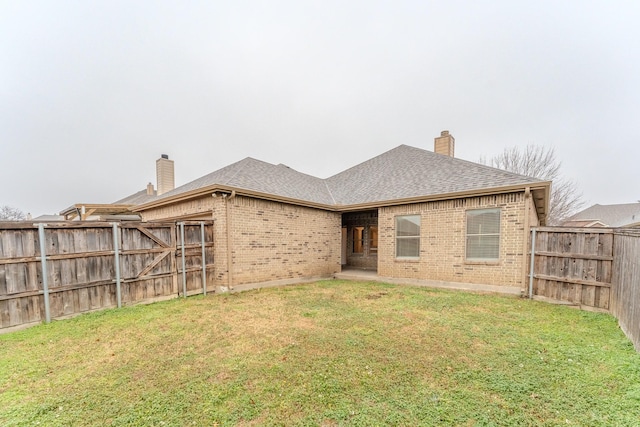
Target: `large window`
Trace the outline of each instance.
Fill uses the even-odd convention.
[[[353,253],[362,254],[364,250],[364,227],[354,227],[353,230]]]
[[[352,249],[352,254],[364,255],[364,256],[377,254],[378,246],[378,230],[377,226],[369,226],[365,227],[361,226],[356,226],[351,229],[350,233],[350,245]]]
[[[420,215],[409,215],[407,216],[400,216],[396,217],[396,258],[418,258],[420,249]]]
[[[369,229],[369,249],[370,253],[377,253],[378,249],[378,227],[376,226],[370,226]]]
[[[499,257],[500,229],[500,209],[480,209],[467,211],[466,259],[472,261],[497,261]]]

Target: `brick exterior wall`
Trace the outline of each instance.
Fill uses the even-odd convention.
[[[526,272],[526,243],[530,235],[524,231],[526,214],[532,227],[539,223],[532,203],[526,203],[524,192],[487,196],[378,208],[378,228],[379,234],[377,263],[378,275],[387,277],[425,279],[522,287]],[[142,212],[143,219],[149,221],[183,217],[215,220],[215,284],[220,287],[228,287],[227,210],[230,214],[232,262],[232,285],[258,283],[279,280],[326,276],[340,271],[342,215],[339,213],[240,196],[228,200],[220,195],[214,199],[211,195]],[[501,213],[500,255],[497,262],[471,262],[465,260],[466,230],[466,210],[500,207]],[[420,256],[418,260],[398,260],[395,256],[395,216],[420,214],[421,220]],[[349,264],[357,264],[353,258]],[[367,264],[360,267],[376,267]]]
[[[236,285],[321,276],[329,276],[340,271],[341,265],[341,214],[310,208],[240,196],[228,199],[219,195],[215,197],[208,196],[141,212],[145,221],[184,217],[191,219],[214,219],[215,284],[220,289],[229,286],[227,227],[227,211],[229,215],[231,241],[232,267],[231,272],[232,286]]]
[[[485,196],[380,208],[378,216],[379,232],[379,248],[378,275],[388,277],[424,279],[521,287],[526,256],[523,254],[525,234],[525,216],[527,212],[524,192],[490,196]],[[500,208],[501,212],[500,223],[501,230],[499,260],[495,262],[471,262],[465,260],[466,230],[466,211],[471,209]],[[395,217],[399,215],[410,215],[419,214],[421,218],[420,255],[418,260],[398,260],[395,256]]]
[[[239,284],[319,276],[326,276],[339,272],[341,267],[341,215],[338,213],[245,197],[236,197],[231,202],[231,226],[233,238],[232,246],[234,283]]]

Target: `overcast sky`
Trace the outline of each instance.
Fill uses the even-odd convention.
[[[174,160],[177,186],[249,156],[325,178],[402,144],[433,150],[433,138],[446,128],[456,137],[456,157],[474,161],[500,153],[504,148],[529,144],[553,146],[567,176],[577,182],[589,204],[629,203],[640,199],[640,3],[636,1],[317,1],[52,1],[0,0],[0,205],[9,205],[36,215],[56,213],[75,203],[110,203],[155,183],[155,160],[164,153]]]

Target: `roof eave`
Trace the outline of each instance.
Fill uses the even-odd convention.
[[[533,192],[539,192],[543,193],[539,197],[541,201],[540,207],[535,206],[539,216],[546,217],[548,202],[548,194],[545,198],[544,193],[549,194],[550,182],[546,181],[544,182],[539,182],[498,187],[469,190],[464,191],[421,196],[383,201],[379,201],[348,205],[337,205],[337,210],[344,211],[352,211],[372,209],[375,208],[436,201],[501,194],[506,193],[524,191],[528,188]]]
[[[550,198],[552,181],[545,181],[535,186],[533,185],[527,186],[530,188],[534,204],[540,225],[544,227],[547,223],[547,219],[550,205]]]
[[[169,197],[139,205],[131,210],[137,212],[172,204],[178,203],[182,201],[204,196],[220,192],[223,193],[234,193],[240,196],[245,196],[286,203],[326,210],[336,210],[334,205],[320,203],[266,193],[249,190],[231,186],[219,185],[218,184],[208,186],[182,193]]]
[[[319,203],[281,196],[228,186],[220,185],[211,185],[179,194],[159,200],[155,200],[132,208],[133,212],[140,212],[150,209],[177,203],[190,199],[220,192],[245,196],[286,203],[330,211],[343,212],[372,209],[382,207],[452,199],[456,199],[523,191],[528,188],[532,191],[537,213],[541,224],[545,224],[549,201],[550,181],[542,181],[530,183],[463,191],[388,200],[346,205]]]
[[[126,211],[131,209],[135,205],[129,204],[97,204],[81,203],[77,203],[63,210],[58,214],[63,216],[74,212],[78,209],[82,209],[83,206],[86,210],[95,209],[101,209],[105,211]]]

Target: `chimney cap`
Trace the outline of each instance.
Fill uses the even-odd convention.
[[[441,136],[447,136],[449,135],[449,131],[448,130],[444,130],[442,131],[441,132]]]
[[[169,159],[169,156],[166,154],[161,154],[161,158],[165,159]]]

